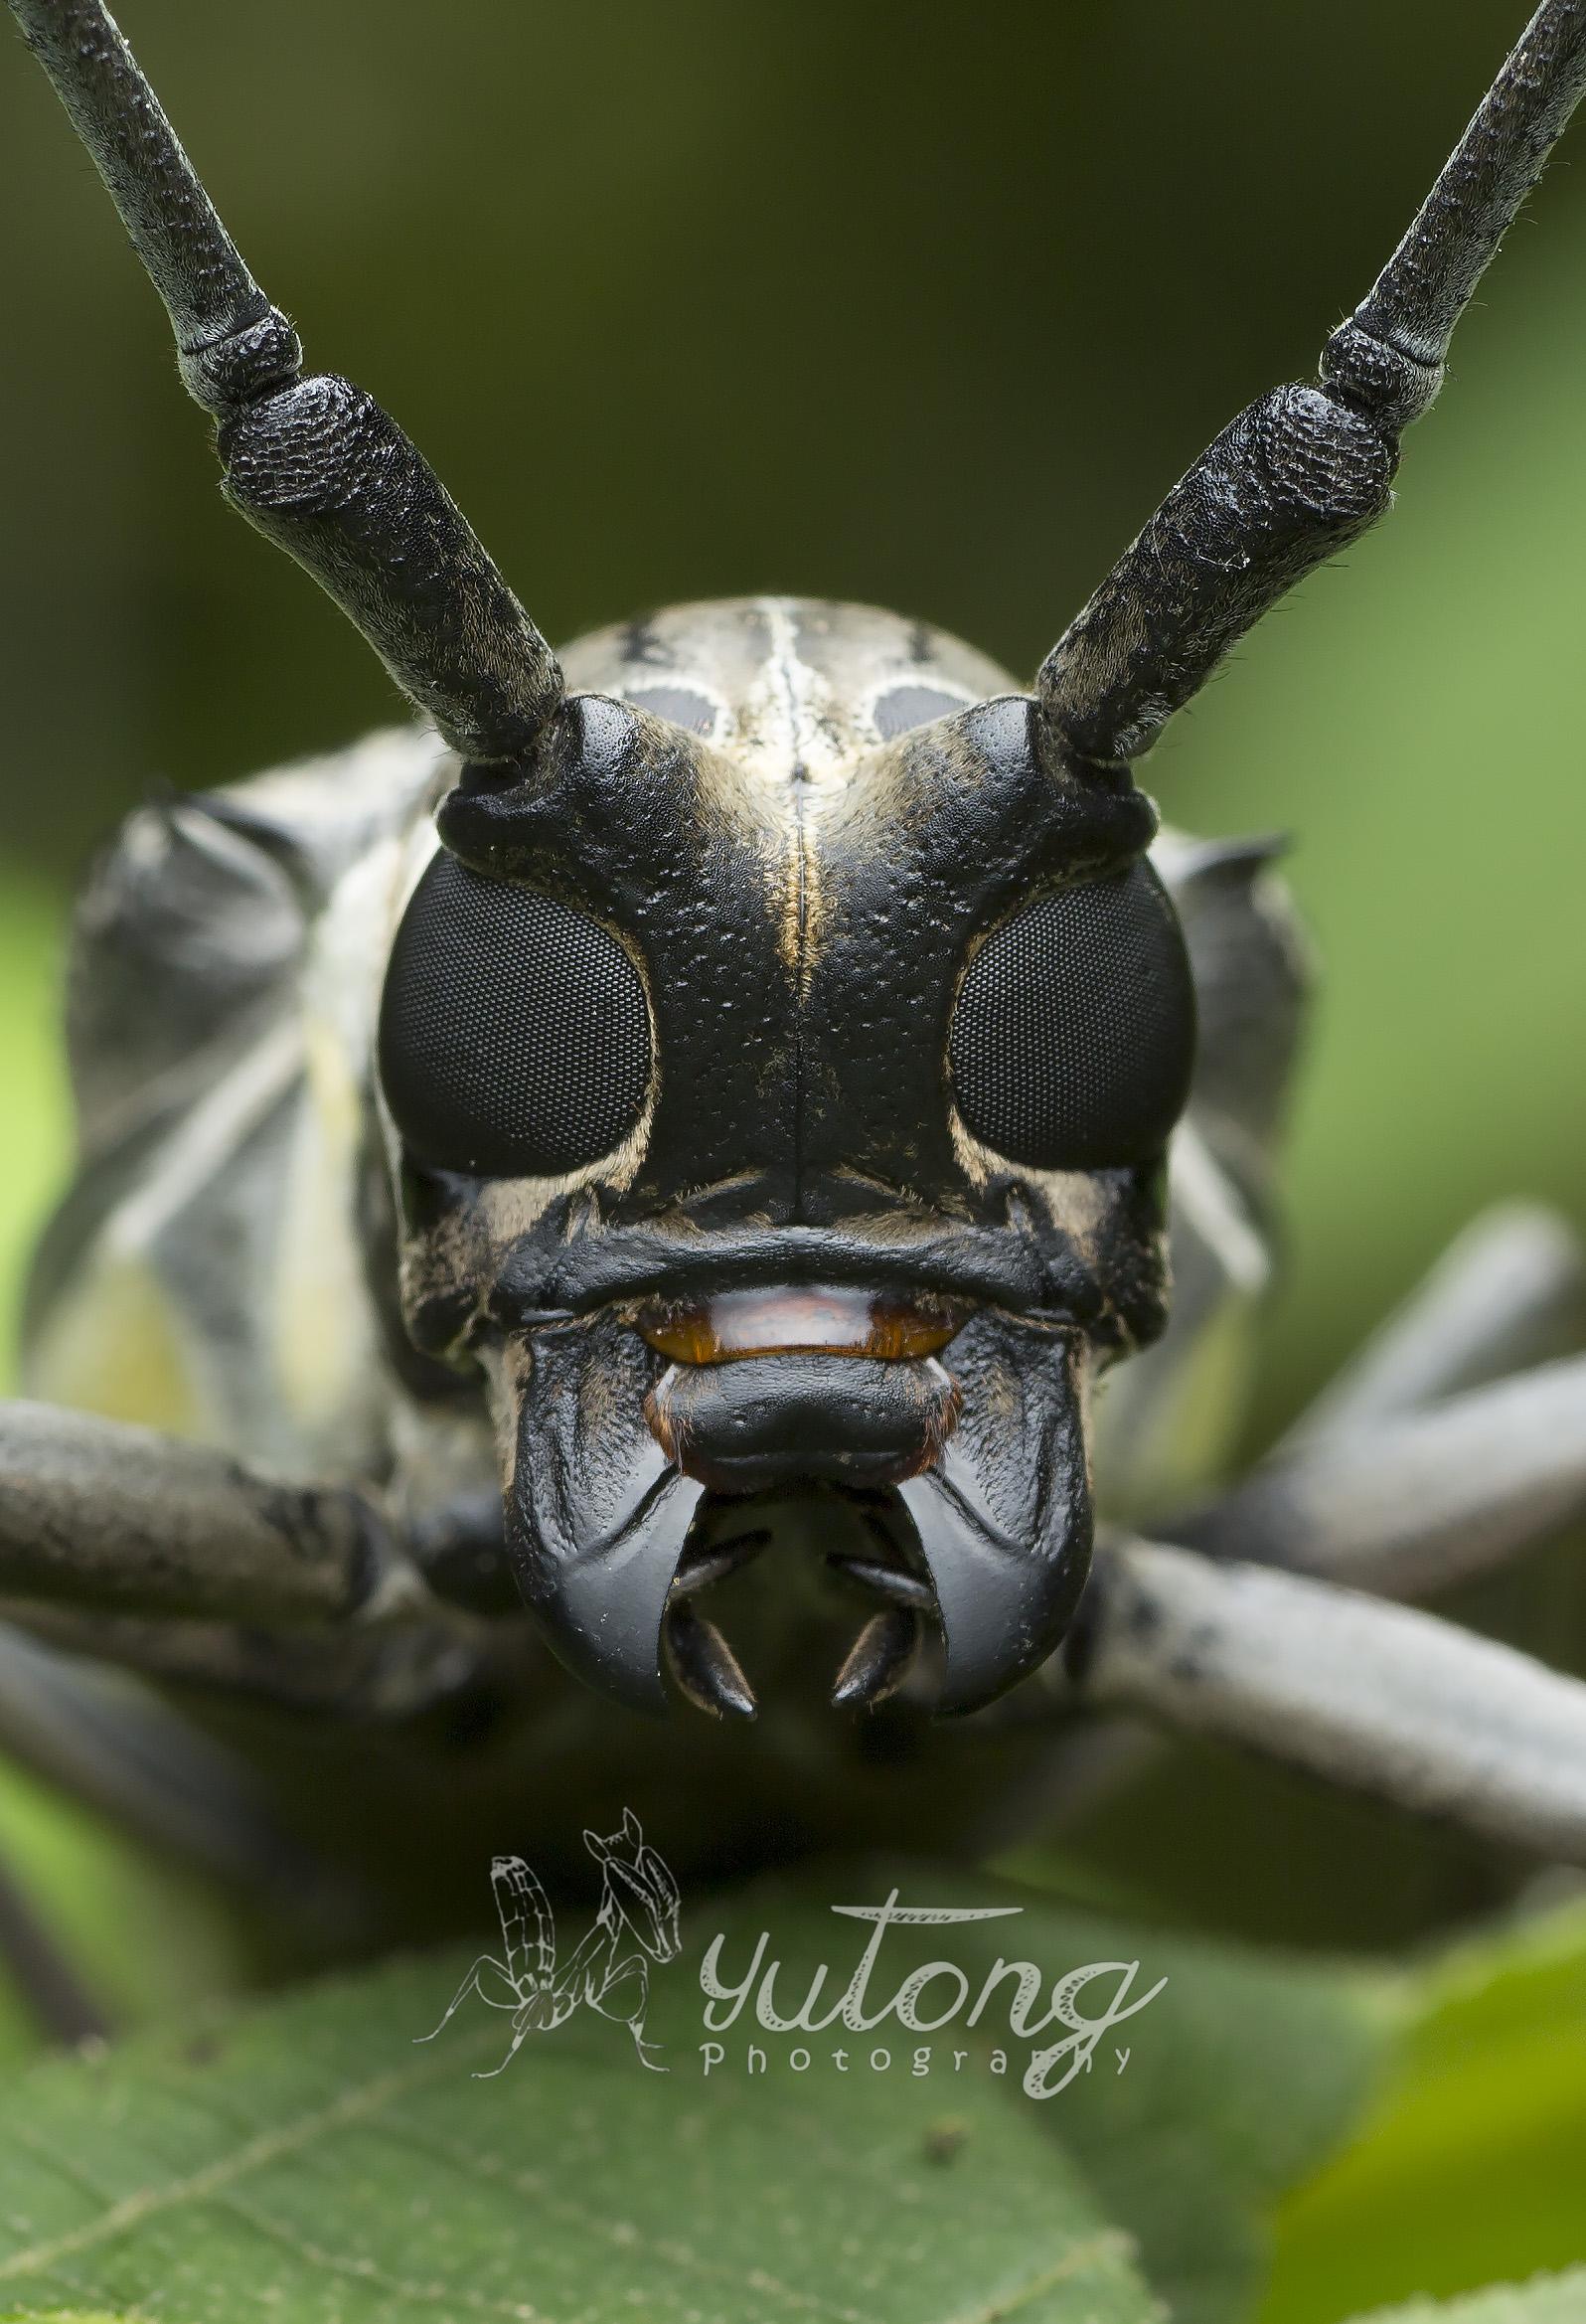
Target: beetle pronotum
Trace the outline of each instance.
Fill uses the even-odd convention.
[[[1586,1496],[1586,1362],[1533,1363],[1579,1283],[1574,1246],[1529,1213],[1489,1221],[1297,1437],[1237,1491],[1092,1549],[1092,1501],[1148,1474],[1210,1329],[1265,1271],[1258,1213],[1303,981],[1285,902],[1263,852],[1162,835],[1132,765],[1270,603],[1386,509],[1402,428],[1434,400],[1453,327],[1586,83],[1586,6],[1544,0],[1376,285],[1327,341],[1317,382],[1263,395],[1194,462],[1051,650],[1028,694],[985,657],[916,619],[804,599],[737,600],[669,610],[552,652],[419,453],[363,390],[303,371],[296,332],[249,276],[111,19],[93,0],[11,0],[171,315],[184,384],[215,419],[228,499],[330,591],[422,718],[348,752],[133,817],[79,914],[74,1032],[83,1162],[38,1263],[27,1402],[4,1410],[0,1552],[13,1741],[159,1827],[256,1864],[274,1843],[238,1805],[234,1774],[58,1653],[77,1648],[152,1675],[241,1739],[307,1830],[313,1793],[430,1792],[460,1832],[550,1764],[620,1765],[671,1848],[687,1771],[712,1751],[717,1818],[806,1824],[836,1800],[886,1803],[916,1766],[945,1818],[984,1792],[987,1761],[1099,1703],[1219,1734],[1533,1847],[1586,1862],[1586,1687],[1386,1599],[1510,1555]],[[701,1599],[721,1584],[760,1616],[769,1734],[727,1755],[698,1721],[650,1743],[584,1700],[752,1714],[750,1680]],[[835,1698],[881,1720],[844,1724],[800,1691],[827,1624],[826,1579],[866,1604]],[[318,1708],[366,1722],[338,1771],[289,1716]]]

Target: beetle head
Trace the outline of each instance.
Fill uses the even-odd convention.
[[[403,1161],[403,1312],[421,1348],[485,1366],[497,1410],[510,1543],[527,1598],[569,1664],[633,1702],[662,1701],[661,1636],[717,1508],[817,1488],[853,1499],[876,1530],[894,1603],[927,1602],[945,1637],[944,1708],[973,1708],[1030,1670],[1059,1639],[1084,1579],[1091,1529],[1083,1406],[1093,1368],[1160,1329],[1164,1295],[1159,1162],[1188,1087],[1193,1025],[1188,966],[1172,908],[1144,856],[1155,814],[1127,778],[1066,763],[1036,732],[1034,703],[955,640],[878,612],[778,600],[684,609],[572,649],[569,692],[525,773],[466,772],[438,818],[442,845],[410,897],[393,949],[382,1019],[381,1081]]]

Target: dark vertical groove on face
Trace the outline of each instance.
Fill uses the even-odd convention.
[[[789,790],[793,819],[795,899],[795,941],[792,968],[795,1002],[790,1032],[792,1096],[792,1130],[793,1218],[801,1224],[805,1219],[805,1185],[804,1134],[807,1075],[805,1012],[800,1004],[808,983],[810,934],[807,851],[810,843],[808,807],[809,768],[803,758],[795,758]],[[779,661],[791,727],[796,733],[798,710],[796,679],[789,655],[785,650]]]
[[[796,1221],[804,1221],[804,1119],[806,1100],[806,1071],[804,1011],[796,1008],[791,1033],[791,1054],[793,1102],[793,1214]],[[792,793],[795,824],[796,943],[793,972],[798,992],[802,994],[806,982],[809,934],[806,849],[807,845],[806,805],[803,784],[795,783]]]

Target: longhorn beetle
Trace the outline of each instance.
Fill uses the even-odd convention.
[[[1514,1551],[1586,1494],[1586,1359],[1535,1363],[1578,1272],[1557,1227],[1529,1213],[1488,1221],[1291,1443],[1234,1491],[1092,1543],[1092,1473],[1114,1506],[1140,1505],[1210,1336],[1262,1272],[1261,1201],[1304,981],[1287,904],[1263,852],[1164,835],[1133,765],[1268,606],[1387,508],[1402,429],[1434,401],[1454,325],[1586,84],[1586,3],[1544,0],[1375,286],[1326,342],[1316,382],[1276,388],[1235,417],[1175,486],[1023,690],[987,658],[914,618],[799,598],[675,607],[552,651],[414,445],[363,389],[304,369],[296,332],[248,273],[112,20],[95,0],[10,0],[169,312],[186,389],[213,417],[227,498],[331,593],[421,717],[346,752],[133,816],[79,908],[71,1022],[82,1159],[37,1261],[25,1402],[4,1409],[0,1546],[10,1734],[151,1826],[259,1871],[286,1831],[394,1856],[420,1823],[475,1853],[490,1820],[570,1780],[621,1783],[669,1851],[888,1820],[911,1782],[949,1832],[991,1794],[993,1773],[1101,1704],[1211,1732],[1544,1851],[1586,1862],[1586,1687],[1393,1600]],[[684,1703],[732,1723],[757,1709],[753,1737],[681,1719],[652,1739],[627,1715]],[[157,1680],[186,1721],[94,1674],[118,1662]],[[825,1635],[843,1591],[860,1612],[834,1683]],[[735,1598],[758,1643],[740,1659],[713,1614]]]

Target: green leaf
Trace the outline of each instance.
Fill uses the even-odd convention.
[[[1167,2298],[1176,2324],[1217,2324],[1244,2313],[1268,2271],[1271,2222],[1284,2194],[1313,2175],[1356,2121],[1408,2017],[1404,1995],[1393,1980],[1283,1953],[1169,1934],[977,1875],[922,1876],[918,1867],[890,1866],[878,1894],[895,1881],[905,1896],[958,1905],[1020,1901],[1021,1921],[984,1924],[977,1942],[958,1931],[953,1957],[986,1965],[1001,1951],[1057,1968],[1087,1961],[1141,1959],[1137,1992],[1166,1976],[1162,1998],[1102,2046],[1082,2082],[1040,2108],[1048,2134],[1081,2162],[1112,2218],[1129,2229],[1154,2287]],[[1117,2072],[1112,2040],[1130,2050],[1127,2071]]]
[[[1449,2295],[1543,2267],[1568,2267],[1586,2258],[1586,1905],[1575,1904],[1454,1950],[1409,1983],[1418,2014],[1389,2084],[1352,2143],[1284,2209],[1275,2270],[1261,2324],[1328,2324],[1356,2307],[1415,2294]]]
[[[0,2313],[0,2324],[133,2324],[133,2320],[125,2314],[114,2316],[102,2309],[88,2310],[74,2308],[43,2311],[8,2309]]]
[[[1343,2127],[1382,2036],[1384,2012],[1359,1983],[1156,1938],[1002,1886],[912,1869],[896,1883],[913,1904],[1020,1904],[1019,1918],[886,1933],[870,2000],[887,2001],[911,1965],[951,1958],[978,1984],[999,1953],[1039,1964],[1046,1983],[1084,1962],[1141,1960],[1135,1994],[1166,1975],[1165,1991],[1112,2033],[1068,2089],[1036,2101],[1020,2087],[1032,2043],[1010,2038],[1006,1998],[972,2030],[776,2033],[744,2019],[712,2037],[703,2024],[699,1964],[717,1929],[723,1981],[742,1978],[766,1929],[779,2009],[791,2016],[825,1962],[828,2003],[846,1986],[870,1929],[830,1906],[883,1900],[892,1876],[848,1871],[690,1905],[684,1957],[655,1971],[649,2034],[664,2044],[665,2074],[640,2067],[626,2029],[582,2010],[555,2031],[531,2036],[499,2079],[472,2079],[504,2055],[510,2020],[471,1996],[431,2046],[418,2047],[468,1966],[472,1952],[398,1962],[268,2005],[134,2041],[101,2062],[37,2066],[0,2097],[0,2295],[31,2315],[71,2302],[152,2306],[164,2324],[270,2306],[297,2324],[500,2315],[550,2320],[825,2318],[1153,2324],[1168,2289],[1175,2317],[1231,2318],[1249,2288],[1261,2207]],[[563,1958],[589,1922],[588,1907],[558,1915]],[[726,2055],[707,2073],[701,2043],[714,2038]]]
[[[37,2069],[4,2109],[6,2233],[0,2295],[156,2302],[163,2324],[265,2303],[291,2319],[431,2319],[448,2311],[530,2318],[668,2316],[975,2317],[1016,2308],[1032,2322],[1094,2316],[1099,2324],[1145,2324],[1155,2305],[1076,2173],[1062,2169],[1032,2121],[983,2087],[954,2100],[952,2159],[940,2163],[942,2102],[926,2083],[855,2077],[835,2136],[798,2081],[643,2072],[620,2029],[582,2018],[536,2044],[497,2081],[469,2077],[501,2055],[506,2019],[480,2008],[432,2048],[416,2049],[465,1960],[401,1964],[171,2042],[142,2043],[108,2066]]]
[[[1495,2286],[1449,2304],[1420,2300],[1355,2319],[1353,2324],[1579,2324],[1586,2311],[1586,2268],[1514,2285]]]

